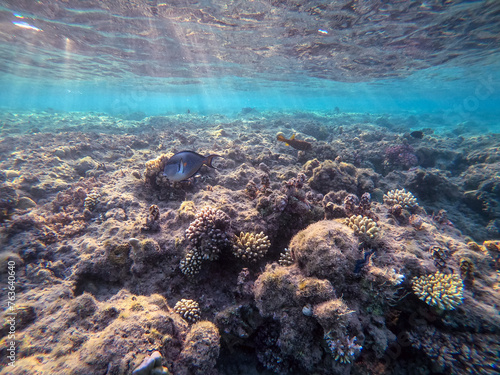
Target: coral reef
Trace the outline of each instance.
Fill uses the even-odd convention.
[[[241,258],[244,260],[252,261],[256,261],[261,258],[265,256],[271,244],[267,236],[263,232],[257,233],[245,233],[241,232],[239,236],[235,236],[233,244],[233,253],[236,257]]]
[[[446,275],[440,272],[433,274],[419,277],[412,280],[412,288],[414,293],[423,301],[432,306],[436,306],[440,309],[445,310],[452,310],[462,303],[463,297],[463,282],[457,275],[451,274]]]
[[[84,208],[90,211],[94,211],[94,210],[98,204],[99,204],[101,195],[97,192],[90,192],[87,196],[84,201]]]
[[[198,321],[201,317],[201,311],[197,302],[193,300],[186,299],[182,299],[176,303],[174,307],[174,311],[180,315],[189,322],[194,323]]]
[[[281,266],[289,266],[293,264],[295,260],[294,259],[293,254],[289,248],[285,248],[284,250],[280,255],[279,261],[278,261]]]
[[[371,239],[375,239],[379,234],[379,228],[374,220],[368,218],[361,215],[353,215],[348,218],[343,222],[352,229],[353,229],[356,234]]]
[[[203,259],[208,260],[213,260],[217,259],[222,249],[229,246],[231,243],[230,238],[227,232],[230,226],[230,222],[229,217],[222,211],[208,206],[203,208],[196,214],[196,219],[190,225],[186,232],[186,236],[191,246],[199,252]]]
[[[392,190],[385,194],[383,198],[384,199],[384,203],[390,206],[398,205],[404,208],[414,208],[418,206],[417,200],[416,199],[411,192],[408,192],[404,189],[395,189],[397,190]]]
[[[350,338],[347,336],[343,336],[338,339],[334,339],[331,333],[326,333],[325,337],[328,347],[332,354],[335,360],[341,363],[350,363],[354,360],[356,355],[362,350],[362,346],[355,344],[357,337]]]
[[[0,132],[8,135],[0,141],[0,282],[8,286],[9,264],[16,263],[16,368],[7,367],[9,323],[0,325],[0,374],[129,374],[133,372],[192,375],[275,373],[280,374],[398,374],[410,369],[416,373],[496,373],[499,331],[500,261],[498,195],[498,134],[460,135],[435,127],[435,118],[362,114],[333,111],[328,114],[250,112],[244,118],[196,113],[145,117],[132,121],[103,114],[45,113],[0,113]],[[163,176],[163,164],[173,152],[188,149],[221,156],[217,168],[187,181],[172,183]],[[292,134],[295,129],[306,131],[312,147],[307,153],[275,144],[276,131]],[[425,137],[417,139],[408,134],[408,123],[418,123]],[[233,250],[254,260],[246,263],[233,255]],[[386,153],[387,148],[403,144],[395,153]],[[94,130],[85,133],[81,118]]]

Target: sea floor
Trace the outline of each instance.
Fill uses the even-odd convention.
[[[4,322],[0,332],[0,374],[132,374],[189,374],[491,374],[498,373],[500,278],[500,134],[484,133],[463,124],[453,128],[438,127],[429,115],[389,116],[354,113],[262,113],[246,108],[238,117],[187,115],[115,117],[100,113],[5,112],[0,115],[0,276]],[[162,176],[164,162],[182,149],[222,156],[214,160],[214,169],[203,166],[196,177],[175,184]],[[301,151],[276,140],[277,133],[310,143],[310,149]],[[140,364],[157,350],[162,358]]]

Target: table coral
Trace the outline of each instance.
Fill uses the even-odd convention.
[[[370,218],[359,215],[353,215],[348,218],[343,222],[352,229],[353,229],[356,234],[367,237],[373,239],[377,237],[379,233],[379,228],[376,222]]]
[[[187,299],[182,299],[178,301],[174,307],[174,311],[180,315],[186,320],[192,323],[196,322],[200,319],[201,315],[201,311],[197,302],[193,300]]]
[[[437,271],[436,273],[412,279],[412,288],[415,294],[423,301],[432,306],[436,306],[440,309],[445,310],[452,310],[462,303],[463,295],[463,283],[459,276],[452,274],[447,275]]]
[[[416,199],[411,192],[407,192],[405,188],[399,189],[389,191],[388,193],[383,196],[384,203],[390,206],[400,205],[404,208],[414,208],[418,206],[417,200]]]
[[[267,236],[263,232],[257,233],[245,233],[241,232],[239,236],[235,236],[233,247],[233,254],[239,258],[246,260],[252,261],[256,261],[261,258],[265,256],[271,244]]]

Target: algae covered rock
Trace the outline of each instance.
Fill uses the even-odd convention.
[[[180,360],[175,373],[181,375],[201,375],[216,374],[214,369],[220,350],[220,335],[216,326],[212,323],[208,321],[202,321],[193,325],[187,335],[184,347],[180,355]]]
[[[358,251],[358,241],[350,228],[336,221],[329,221],[325,220],[312,224],[302,231],[293,237],[290,243],[290,248],[293,252],[295,256],[297,264],[306,276],[312,276],[320,278],[326,278],[332,282],[334,288],[344,285],[346,275],[352,274],[354,269]]]

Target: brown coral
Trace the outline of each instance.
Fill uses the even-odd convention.
[[[409,208],[413,208],[419,206],[416,199],[411,192],[408,192],[404,189],[395,189],[397,190],[392,190],[383,196],[384,203],[390,206],[400,205],[404,208],[408,207]]]
[[[432,306],[436,306],[440,309],[445,310],[452,310],[462,303],[463,295],[463,283],[459,276],[452,274],[446,275],[440,272],[436,272],[436,273],[416,278],[413,279],[412,288],[415,294],[423,301]]]
[[[245,233],[241,232],[239,236],[235,236],[233,247],[233,254],[236,256],[245,260],[256,261],[261,258],[265,256],[271,244],[267,236],[263,232],[257,233]]]
[[[193,300],[186,299],[182,299],[178,301],[174,307],[174,311],[180,315],[186,320],[192,323],[196,322],[200,319],[201,315],[201,311],[197,302]]]
[[[369,218],[365,217],[361,215],[353,215],[348,218],[344,220],[344,223],[352,229],[353,229],[356,234],[367,237],[373,239],[377,237],[379,233],[379,228],[376,222]]]

